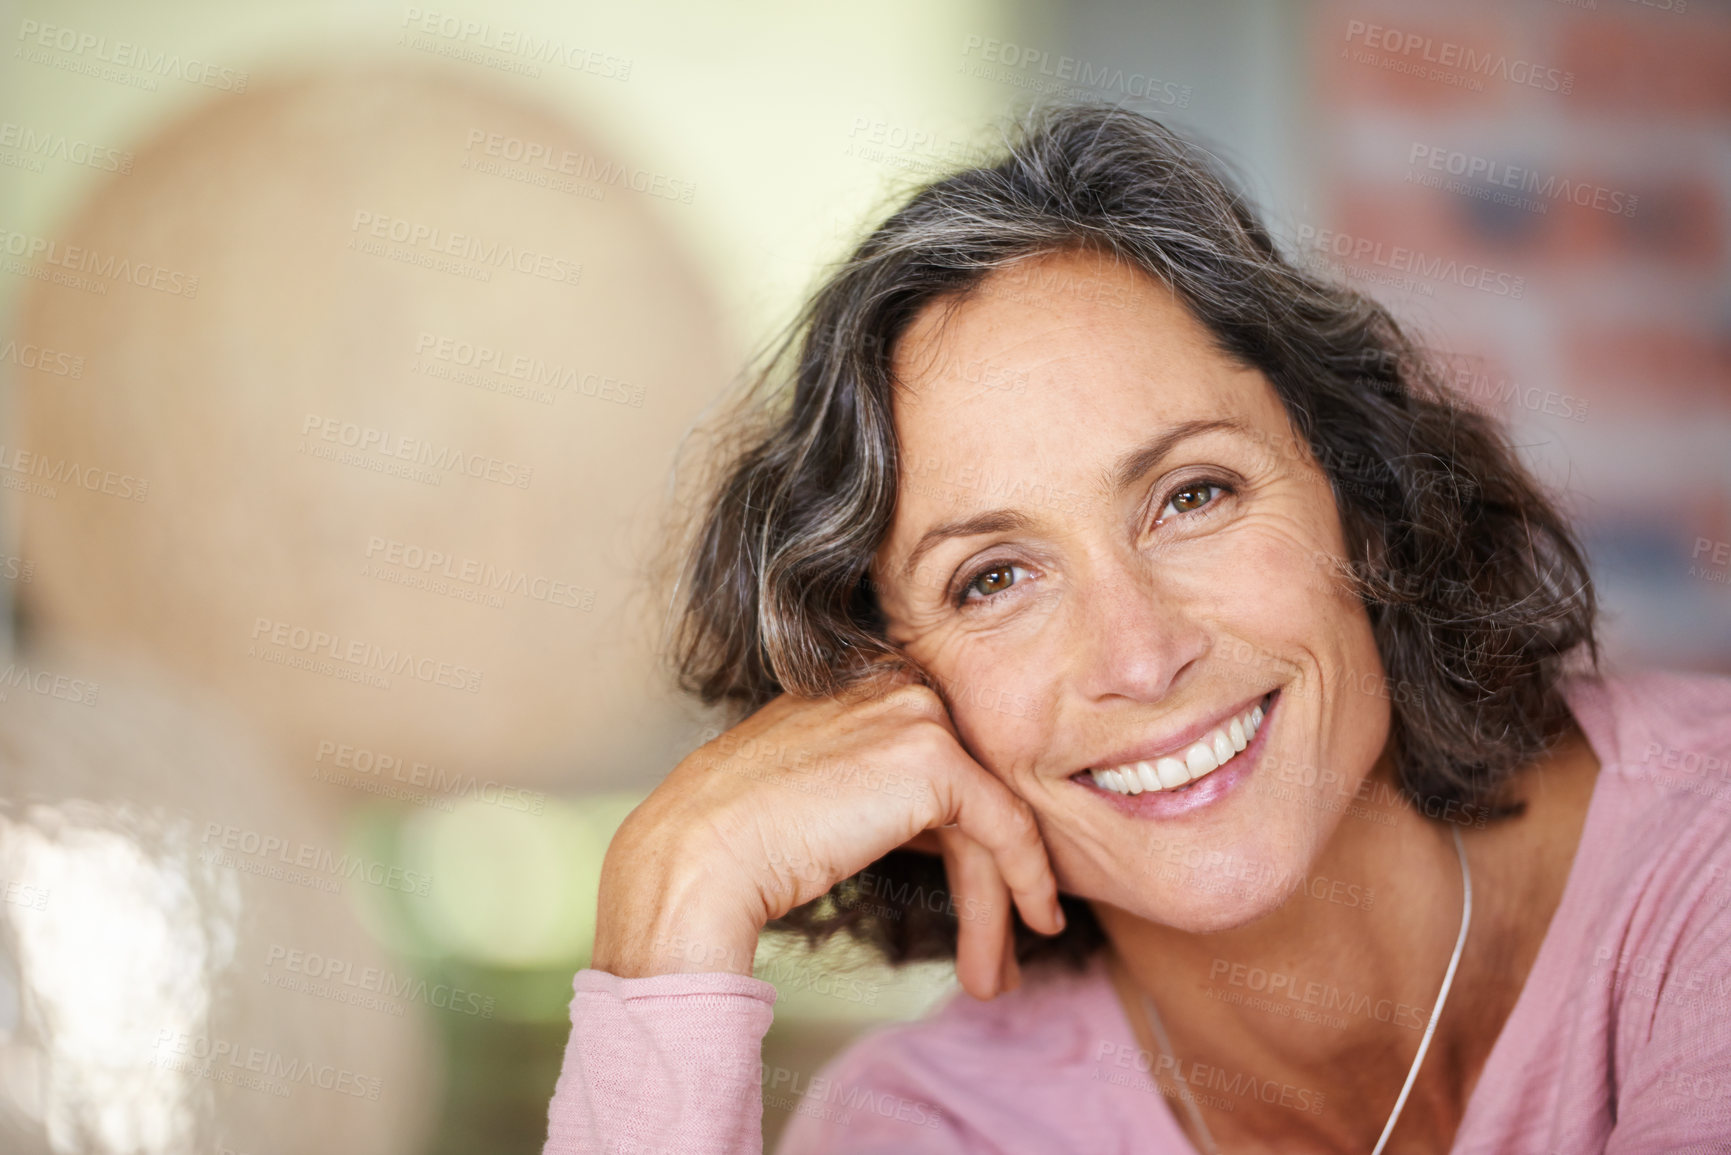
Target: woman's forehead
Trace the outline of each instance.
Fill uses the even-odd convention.
[[[1248,419],[1261,401],[1245,394],[1267,390],[1262,377],[1219,352],[1206,330],[1162,283],[1130,266],[1087,253],[1065,253],[1042,258],[1050,273],[1020,265],[994,274],[975,294],[931,303],[913,322],[896,348],[894,406],[899,441],[907,457],[1002,457],[1032,468],[1061,463],[1091,444],[1106,452],[1126,438],[1145,436],[1152,426],[1230,416]]]

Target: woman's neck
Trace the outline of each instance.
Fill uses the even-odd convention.
[[[1155,1000],[1180,1071],[1217,1070],[1220,1085],[1241,1087],[1273,1081],[1295,1089],[1284,1108],[1250,1100],[1234,1111],[1204,1112],[1223,1151],[1251,1149],[1260,1141],[1295,1151],[1294,1137],[1309,1136],[1318,1150],[1370,1150],[1379,1135],[1423,1035],[1459,931],[1462,909],[1461,867],[1450,828],[1404,805],[1368,805],[1343,815],[1334,836],[1284,906],[1251,924],[1212,934],[1189,934],[1098,903],[1095,910],[1111,943],[1114,982],[1144,1046],[1159,1056],[1140,1008],[1140,991]],[[1460,829],[1475,887],[1471,929],[1444,1013],[1402,1118],[1402,1135],[1430,1135],[1446,1150],[1486,1059],[1524,983],[1566,882],[1599,767],[1578,731],[1515,778],[1522,814]]]

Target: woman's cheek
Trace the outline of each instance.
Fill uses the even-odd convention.
[[[999,777],[1009,782],[1016,768],[1030,765],[1051,745],[1049,729],[1055,716],[1053,670],[1056,666],[1028,647],[1026,638],[956,631],[940,645],[933,645],[932,661],[920,663],[941,682],[957,731],[967,749]]]
[[[1327,544],[1311,534],[1316,527],[1270,519],[1234,527],[1210,548],[1194,550],[1183,578],[1196,604],[1206,607],[1209,618],[1222,634],[1221,641],[1241,651],[1248,648],[1261,662],[1285,660],[1298,664],[1339,644],[1338,630],[1355,612],[1362,617],[1362,608],[1339,576]]]
[[[965,666],[954,680],[945,684],[953,719],[965,744],[983,764],[1005,778],[1010,768],[1029,763],[1049,744],[1047,730],[1054,712],[1045,689],[1024,676],[1015,668],[998,661]]]

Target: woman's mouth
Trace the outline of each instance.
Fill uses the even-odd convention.
[[[1161,756],[1087,770],[1073,777],[1079,784],[1092,785],[1120,805],[1138,814],[1174,814],[1205,805],[1229,790],[1247,772],[1264,743],[1257,740],[1280,692],[1274,691],[1188,745]]]
[[[1182,751],[1181,756],[1167,756],[1106,769],[1091,770],[1095,784],[1115,793],[1134,795],[1149,791],[1179,789],[1227,764],[1253,740],[1266,716],[1261,701]]]

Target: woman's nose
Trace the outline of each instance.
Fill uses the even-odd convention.
[[[1078,686],[1090,700],[1119,697],[1141,702],[1156,702],[1168,696],[1208,650],[1210,637],[1194,606],[1162,589],[1156,577],[1131,565],[1121,565],[1092,575],[1090,580],[1072,587],[1070,617],[1077,635],[1070,650],[1078,658],[1075,670]]]

